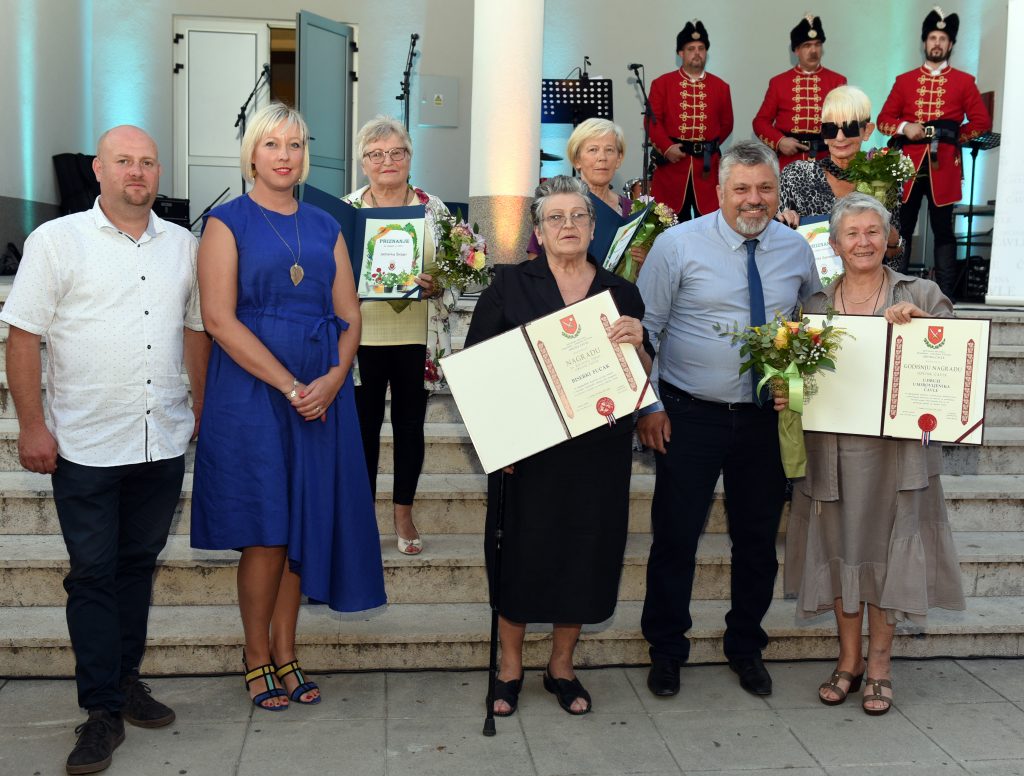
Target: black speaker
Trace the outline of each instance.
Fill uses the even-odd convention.
[[[189,199],[184,199],[172,198],[158,195],[153,205],[153,210],[160,218],[188,229],[190,225],[189,212]]]
[[[961,281],[957,287],[957,296],[960,300],[972,302],[984,302],[988,287],[990,266],[990,259],[977,256],[971,256],[966,261],[966,266],[961,275]]]

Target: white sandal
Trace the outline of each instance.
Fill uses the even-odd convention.
[[[397,538],[397,547],[399,552],[405,555],[412,556],[422,553],[422,541],[420,537],[412,539],[406,539],[398,535]]]

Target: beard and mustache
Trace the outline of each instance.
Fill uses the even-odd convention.
[[[756,206],[747,206],[741,207],[736,219],[738,228],[741,234],[748,235],[758,234],[766,228],[772,217],[768,212],[767,206],[763,205]]]

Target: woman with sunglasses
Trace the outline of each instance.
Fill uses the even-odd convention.
[[[428,395],[444,385],[437,359],[451,350],[448,314],[457,301],[457,291],[435,287],[431,274],[420,274],[416,279],[425,300],[399,304],[376,302],[361,305],[362,335],[357,355],[356,401],[371,488],[375,499],[380,443],[387,390],[390,385],[394,459],[393,514],[398,551],[409,556],[422,552],[422,541],[413,521],[412,507],[425,455],[424,424]],[[409,184],[412,150],[411,138],[402,123],[389,117],[378,116],[366,123],[357,133],[357,149],[368,184],[346,195],[343,200],[357,207],[379,208],[424,205],[426,228],[433,238],[424,242],[424,268],[432,265],[443,219],[450,213],[440,199]]]
[[[874,130],[875,124],[870,120],[871,106],[869,98],[860,88],[846,85],[830,91],[823,102],[821,132],[830,156],[816,161],[799,161],[786,165],[780,176],[780,198],[781,208],[777,218],[795,228],[803,217],[829,214],[837,200],[853,192],[856,185],[846,177],[846,169]],[[903,255],[903,241],[900,235],[900,217],[898,198],[891,211],[891,227],[885,253],[885,263],[893,269],[898,269]]]

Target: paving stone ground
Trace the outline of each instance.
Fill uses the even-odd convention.
[[[893,672],[897,706],[881,719],[864,716],[853,697],[842,707],[828,708],[816,701],[816,686],[830,674],[832,664],[818,661],[769,663],[776,689],[766,700],[746,694],[725,665],[685,667],[679,697],[656,699],[645,689],[646,668],[617,668],[580,671],[580,677],[594,697],[594,713],[583,717],[567,716],[541,687],[540,672],[529,671],[517,715],[497,721],[497,737],[481,736],[485,672],[336,673],[316,676],[325,697],[321,704],[274,714],[257,711],[248,702],[239,676],[152,679],[153,694],[177,710],[177,723],[160,731],[128,728],[126,741],[116,752],[109,776],[246,776],[268,773],[338,774],[344,776],[664,776],[685,774],[783,776],[886,774],[1024,776],[1024,659],[899,660]],[[64,773],[64,760],[74,742],[74,727],[81,721],[72,680],[0,680],[0,773],[4,776],[46,776]]]

